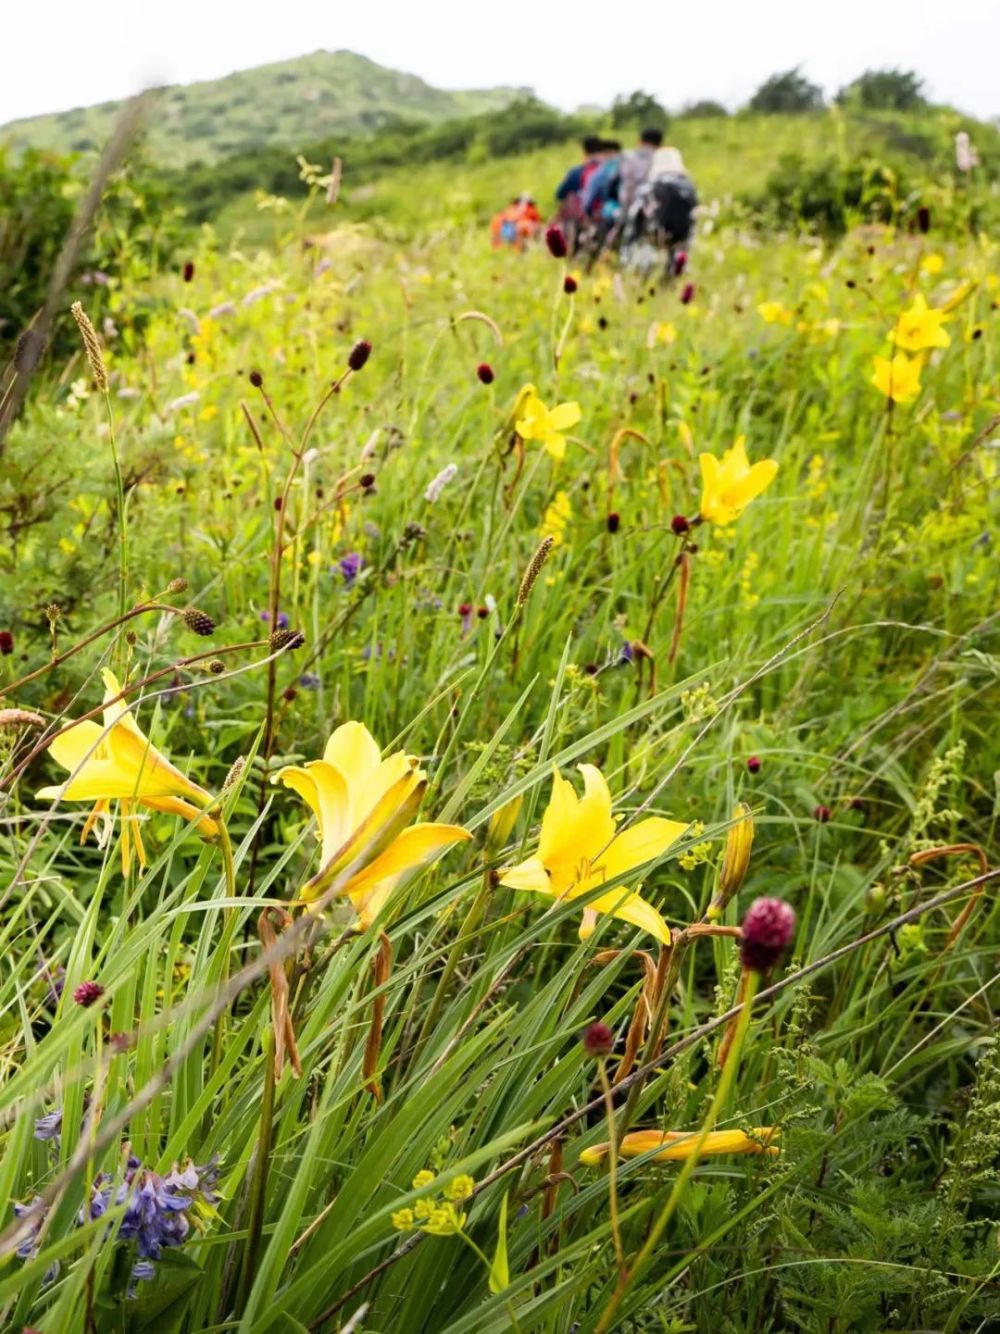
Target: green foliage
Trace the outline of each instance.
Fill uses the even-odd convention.
[[[839,91],[836,99],[838,103],[857,106],[874,110],[913,111],[924,105],[923,80],[916,72],[893,69],[867,70]]]
[[[843,164],[834,159],[808,163],[796,154],[783,157],[759,194],[744,197],[746,205],[765,227],[804,228],[826,237],[841,237],[850,226],[860,222],[889,222],[895,219],[905,196],[905,184],[893,169],[880,162],[868,160]]]
[[[797,67],[771,76],[760,85],[747,104],[747,111],[765,114],[793,114],[819,110],[823,105],[822,89],[808,80]]]
[[[610,111],[611,124],[616,129],[627,127],[643,129],[647,127],[665,129],[669,119],[666,111],[653,95],[637,90],[626,96],[616,97]]]
[[[0,362],[6,359],[3,354],[27,326],[43,304],[53,268],[74,212],[73,200],[68,189],[71,165],[67,159],[33,150],[17,157],[0,146]]]
[[[728,109],[720,102],[710,99],[699,99],[686,104],[679,114],[681,118],[699,119],[728,117],[729,113]]]

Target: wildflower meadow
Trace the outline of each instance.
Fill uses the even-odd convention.
[[[1000,383],[998,242],[959,197],[919,185],[876,219],[859,207],[839,238],[777,223],[759,229],[704,187],[696,237],[670,279],[572,255],[558,230],[519,250],[494,249],[463,193],[496,168],[473,165],[405,216],[386,175],[381,221],[304,161],[299,192],[249,203],[252,225],[190,227],[168,258],[136,247],[111,280],[65,291],[47,357],[23,334],[1,386],[0,495],[0,1310],[4,1329],[49,1333],[310,1332],[991,1330],[1000,1314],[1000,1075],[997,905]],[[560,153],[546,148],[522,161],[548,191]]]

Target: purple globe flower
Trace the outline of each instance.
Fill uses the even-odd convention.
[[[287,613],[279,611],[276,618],[276,624],[275,628],[279,630],[287,629],[289,625],[289,618]],[[269,611],[265,610],[260,613],[260,620],[269,624],[271,619]]]
[[[338,568],[346,587],[351,587],[364,567],[364,560],[360,553],[353,551],[343,556],[338,563]]]

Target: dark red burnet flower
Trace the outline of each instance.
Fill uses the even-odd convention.
[[[259,389],[263,384],[263,378],[261,373],[257,370],[252,370],[249,374],[249,381],[252,386]]]
[[[684,286],[680,295],[680,302],[684,305],[689,304],[694,298],[696,291],[696,287],[694,283],[689,281]]]
[[[12,633],[6,629],[0,632],[0,655],[7,656],[11,655],[14,650],[14,638]]]
[[[816,820],[821,823],[826,823],[831,819],[832,813],[829,807],[823,804],[818,804],[813,811],[813,815]]]
[[[485,385],[489,385],[493,383],[495,376],[493,368],[489,363],[483,362],[477,366],[476,373],[478,380]]]
[[[760,771],[761,765],[761,761],[759,757],[754,755],[747,758],[746,763],[747,770],[752,774],[756,774]]]
[[[195,264],[191,261],[186,261],[183,266],[182,273],[183,281],[187,283],[192,281],[195,271]]]
[[[565,276],[563,283],[563,290],[565,294],[572,295],[576,293],[578,289],[578,283],[575,277],[569,274]]]
[[[81,983],[76,987],[73,993],[74,1002],[87,1009],[95,1004],[104,994],[104,988],[97,982],[89,980]]]
[[[354,372],[358,372],[367,364],[372,352],[372,345],[367,339],[361,339],[353,347],[348,358],[348,366]]]
[[[606,1024],[600,1021],[594,1021],[584,1032],[582,1041],[586,1052],[592,1056],[604,1056],[609,1054],[614,1050],[615,1040],[613,1030]]]
[[[690,521],[683,515],[675,515],[671,521],[671,529],[675,535],[682,535],[688,532],[690,527]]]
[[[921,233],[926,235],[930,231],[931,221],[931,213],[929,207],[925,206],[921,206],[918,210],[917,217],[918,228]]]
[[[673,262],[673,272],[675,276],[680,276],[684,271],[687,264],[688,256],[686,251],[680,250],[674,255]]]
[[[743,969],[764,973],[772,969],[785,953],[793,938],[796,924],[795,912],[787,903],[780,899],[765,897],[756,899],[751,905],[743,919],[740,950]]]
[[[621,521],[620,514],[616,512],[612,512],[607,515],[606,525],[607,530],[610,534],[614,534],[618,532],[620,527]]]
[[[557,259],[565,258],[568,252],[567,244],[564,233],[560,227],[555,225],[548,227],[545,233],[545,241],[551,255]]]

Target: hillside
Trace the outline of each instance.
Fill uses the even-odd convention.
[[[318,51],[306,56],[234,73],[218,80],[164,87],[147,132],[150,151],[163,165],[181,166],[196,160],[210,161],[251,148],[298,144],[334,134],[359,135],[400,120],[429,124],[504,107],[523,90],[508,88],[452,91],[435,88],[414,75],[392,70],[350,51]],[[113,101],[12,122],[0,128],[0,142],[60,150],[89,151],[102,143],[121,104]]]

